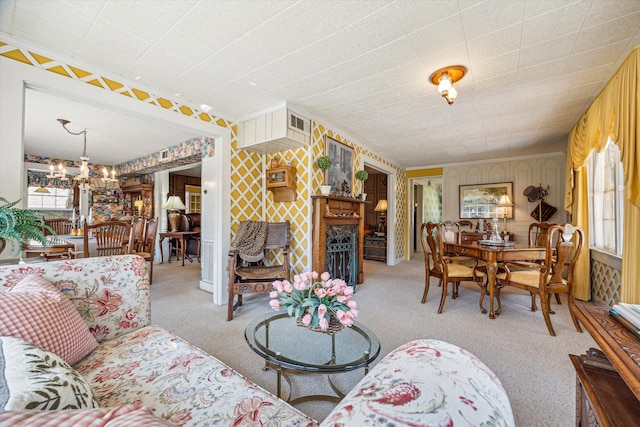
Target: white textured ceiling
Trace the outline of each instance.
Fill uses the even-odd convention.
[[[72,59],[75,63],[89,65],[92,71],[104,70],[138,82],[182,103],[198,107],[202,103],[212,106],[212,113],[236,121],[284,101],[300,107],[301,111],[404,168],[565,150],[567,133],[633,48],[640,44],[640,0],[534,1],[310,1],[185,1],[52,1],[0,0],[0,31],[16,39]],[[468,67],[468,74],[456,86],[459,96],[452,106],[447,105],[427,78],[439,67],[456,64]],[[81,118],[65,117],[79,125]],[[99,162],[110,163],[109,153]]]

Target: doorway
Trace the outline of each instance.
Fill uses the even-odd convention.
[[[410,205],[414,208],[410,210],[411,214],[411,219],[410,248],[411,248],[409,256],[411,258],[413,253],[418,253],[422,254],[423,251],[420,240],[420,231],[422,223],[431,222],[442,222],[442,176],[436,176],[434,177],[428,177],[412,178],[410,182],[410,189],[412,187]]]

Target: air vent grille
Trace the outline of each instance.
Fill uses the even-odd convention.
[[[159,152],[158,159],[159,162],[165,162],[169,161],[169,151],[170,150],[166,149]]]
[[[306,135],[310,135],[310,120],[306,119],[291,111],[289,111],[289,121],[288,126],[290,129],[300,131]]]

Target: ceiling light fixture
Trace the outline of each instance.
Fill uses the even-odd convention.
[[[429,79],[434,85],[438,86],[438,93],[447,101],[449,105],[452,105],[457,96],[457,92],[453,84],[463,78],[466,73],[466,68],[463,66],[456,65],[458,66],[448,66],[440,69],[431,74]]]
[[[62,181],[67,181],[68,179],[66,176],[66,168],[64,168],[62,162],[60,162],[57,167],[57,171],[54,169],[56,169],[52,163],[49,167],[50,171],[48,177],[50,179],[59,179]]]
[[[80,189],[86,190],[90,189],[90,184],[89,167],[88,162],[90,159],[87,154],[86,143],[86,129],[79,132],[73,132],[68,129],[66,125],[70,123],[70,121],[65,119],[57,119],[62,125],[67,132],[73,135],[83,135],[83,155],[80,157],[81,161],[80,174],[74,177],[74,181],[78,183]],[[104,175],[102,179],[106,182],[114,182],[118,181],[115,175],[115,170],[112,168],[112,177],[109,179],[109,174],[106,168],[104,168],[103,173]]]

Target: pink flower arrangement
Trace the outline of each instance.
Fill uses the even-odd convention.
[[[277,311],[286,309],[289,315],[301,319],[304,325],[313,328],[319,326],[322,330],[326,330],[331,316],[335,316],[343,326],[350,327],[358,313],[356,303],[353,299],[353,288],[349,286],[341,279],[332,279],[329,273],[325,272],[320,275],[315,272],[307,272],[294,276],[294,284],[286,280],[282,281],[274,281],[272,285],[274,289],[270,294],[271,299],[270,306]]]

